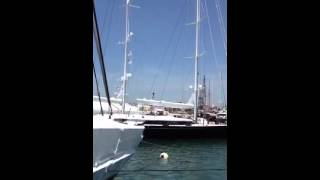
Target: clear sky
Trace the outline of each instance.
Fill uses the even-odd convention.
[[[151,98],[153,90],[155,93],[155,99],[181,102],[186,102],[189,98],[192,92],[189,86],[194,84],[194,65],[195,43],[195,25],[185,25],[195,21],[196,13],[196,0],[131,0],[131,4],[139,6],[141,8],[130,8],[130,31],[134,33],[133,37],[129,45],[133,59],[128,68],[128,72],[133,74],[129,79],[127,92],[129,101],[133,103],[136,98]],[[216,0],[201,0],[203,5],[201,9],[202,19],[200,33],[200,53],[204,54],[200,57],[199,68],[200,77],[198,83],[202,83],[203,75],[206,75],[207,85],[210,79],[211,102],[215,104],[220,104],[223,100],[222,88],[227,99],[227,62],[221,29],[222,31],[218,18],[218,12],[216,6]],[[124,52],[124,46],[118,43],[124,40],[125,26],[125,0],[96,0],[96,7],[104,56],[105,60],[110,93],[113,95],[121,85],[120,79],[123,74]],[[225,32],[227,29],[227,0],[217,0],[220,6]],[[211,25],[216,62],[210,39],[210,33],[208,23],[209,19]],[[93,56],[95,63],[98,59],[96,54],[95,45],[93,45],[94,54]],[[101,77],[98,78],[100,88],[103,93],[103,85]],[[94,95],[96,91],[96,86],[94,82],[93,87]],[[223,81],[220,80],[220,70],[222,73]],[[99,67],[97,68],[98,75],[100,73]],[[208,11],[208,17],[206,13],[206,6]],[[96,67],[100,64],[96,62]]]

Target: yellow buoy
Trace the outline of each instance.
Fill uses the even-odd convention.
[[[160,154],[160,158],[163,159],[168,159],[168,157],[169,157],[167,153],[164,152]]]

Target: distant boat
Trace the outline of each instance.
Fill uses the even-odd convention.
[[[217,117],[216,117],[218,122],[226,123],[227,121],[227,111],[226,110],[222,110],[217,113]]]

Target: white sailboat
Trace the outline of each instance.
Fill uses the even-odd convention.
[[[147,99],[145,98],[136,99],[140,105],[144,105],[156,107],[164,109],[167,108],[189,109],[193,109],[193,121],[189,118],[182,117],[178,117],[174,114],[166,114],[160,113],[162,114],[157,116],[151,115],[139,115],[141,116],[133,115],[136,117],[128,117],[129,121],[143,122],[148,122],[148,124],[156,125],[162,123],[165,125],[171,124],[173,125],[182,124],[190,126],[215,126],[214,124],[210,124],[206,119],[198,117],[198,109],[199,91],[202,87],[198,83],[198,62],[201,55],[199,52],[199,43],[200,23],[201,19],[200,14],[200,0],[196,0],[196,18],[195,27],[195,57],[194,62],[195,60],[194,69],[194,86],[190,86],[193,88],[193,92],[188,102],[184,103],[171,102],[162,100]]]
[[[124,60],[123,75],[121,78],[122,86],[117,94],[116,98],[111,98],[111,106],[115,111],[112,116],[115,120],[123,122],[132,122],[137,124],[145,122],[146,120],[155,122],[166,121],[168,122],[173,121],[186,122],[191,123],[190,119],[181,119],[171,116],[157,116],[141,114],[139,111],[137,106],[133,106],[127,103],[126,100],[127,80],[133,75],[127,72],[127,66],[131,61],[132,51],[129,51],[128,44],[131,40],[133,34],[130,30],[129,17],[129,7],[138,7],[130,3],[130,0],[126,0],[125,13],[125,30],[124,51]],[[101,110],[106,113],[110,113],[111,108],[109,108],[109,105],[105,98],[100,98],[101,100],[99,103],[97,95],[94,99],[94,108],[93,110],[94,114],[98,114]],[[166,102],[160,101],[162,102],[151,102],[154,103],[169,105],[175,107],[179,107],[190,108],[194,105],[191,104],[175,103]],[[139,103],[144,100],[138,100]],[[147,103],[151,103],[150,101]]]
[[[126,102],[126,97],[127,83],[128,79],[132,76],[132,74],[127,72],[128,67],[127,69],[128,64],[131,64],[131,60],[132,52],[129,48],[128,44],[131,40],[134,33],[130,31],[129,16],[129,8],[132,7],[138,8],[138,6],[132,5],[129,0],[125,0],[125,38],[123,43],[119,43],[124,45],[124,60],[123,75],[121,78],[122,85],[118,92],[115,93],[117,97],[112,97],[110,98],[111,102],[111,105],[114,109],[114,115],[123,116],[123,114],[130,114],[131,112],[136,113],[138,112],[138,108]],[[94,98],[93,96],[94,102],[94,114],[96,114],[100,112],[98,98],[96,95]],[[102,105],[103,109],[106,113],[110,113],[110,111],[107,101],[106,103],[106,98],[102,98]]]
[[[138,126],[116,122],[112,118],[110,119],[106,116],[98,115],[94,115],[93,118],[93,180],[104,180],[109,178],[115,176],[118,172],[134,153],[138,145],[142,139],[142,136],[144,128],[143,126]]]
[[[197,123],[198,107],[198,92],[199,88],[198,83],[198,61],[200,56],[199,51],[199,32],[200,24],[199,26],[200,20],[200,0],[197,0],[196,3],[197,12],[196,17],[196,32],[195,53],[195,60],[194,81],[194,91],[189,100],[187,103],[183,103],[171,102],[162,100],[144,99],[146,98],[140,99],[136,99],[138,103],[146,105],[157,106],[172,108],[189,109],[194,109],[193,118],[194,123]],[[170,116],[163,116],[159,119],[165,119],[173,121],[177,121],[180,120],[175,117],[168,115]],[[190,120],[183,118],[181,118],[181,120],[187,121],[191,121]]]
[[[93,180],[105,180],[109,178],[114,177],[134,153],[138,145],[141,141],[143,137],[144,126],[136,126],[132,124],[126,124],[115,121],[112,115],[112,109],[108,89],[106,74],[104,67],[104,63],[103,56],[101,48],[99,32],[98,28],[95,7],[93,3],[94,23],[94,35],[97,45],[97,49],[99,57],[101,69],[105,89],[107,98],[103,99],[107,101],[109,109],[109,113],[107,115],[104,111],[101,99],[99,92],[99,88],[97,87],[98,93],[98,97],[100,113],[99,115],[95,114],[93,116]],[[96,82],[96,73],[94,65],[93,66]],[[94,106],[96,106],[95,101],[94,99]],[[97,81],[96,84],[98,86]]]

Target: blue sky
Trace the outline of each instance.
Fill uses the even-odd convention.
[[[186,102],[190,96],[192,91],[188,86],[194,84],[194,58],[184,58],[194,56],[195,52],[195,25],[185,25],[195,21],[196,0],[131,0],[131,4],[142,7],[140,9],[130,8],[130,29],[134,34],[132,40],[128,46],[133,55],[133,63],[129,65],[128,70],[132,75],[128,83],[128,98],[132,103],[137,98],[151,98],[152,92],[155,91],[156,99],[172,101]],[[227,96],[227,73],[225,49],[224,50],[222,35],[219,23],[215,0],[202,0],[203,6],[205,2],[208,9],[209,19],[206,15],[205,8],[201,10],[203,18],[201,23],[200,38],[200,53],[204,52],[203,56],[200,57],[199,68],[200,75],[199,82],[202,82],[203,75],[210,81],[212,102],[219,105],[223,100],[222,88],[219,73],[221,71],[223,75],[224,94]],[[106,66],[109,88],[112,95],[121,84],[120,79],[123,74],[124,46],[117,43],[124,40],[125,20],[125,7],[124,9],[125,0],[96,0],[96,8]],[[221,11],[223,18],[224,28],[227,29],[227,15],[226,0],[219,0]],[[210,39],[210,33],[208,25],[208,20],[210,20],[218,68],[216,65]],[[101,76],[98,79],[102,93],[103,87]],[[94,61],[98,62],[95,50],[95,46],[93,46],[94,52]],[[95,82],[92,89],[96,93]]]

